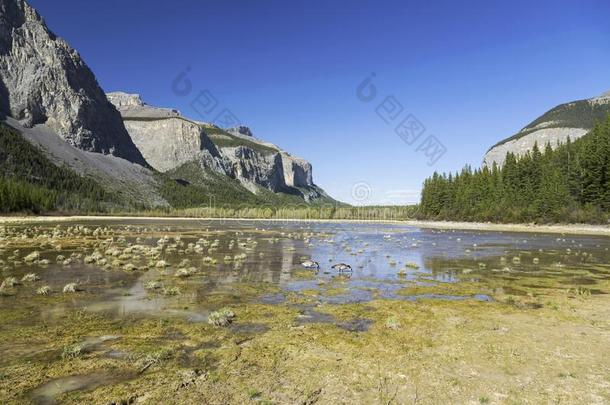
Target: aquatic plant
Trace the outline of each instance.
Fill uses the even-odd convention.
[[[163,260],[160,260],[156,262],[155,267],[158,268],[164,268],[169,267],[169,266],[167,262]]]
[[[230,309],[225,307],[217,311],[211,313],[208,318],[208,323],[216,327],[225,327],[231,324],[235,317],[235,313]]]
[[[50,294],[51,290],[50,286],[46,285],[41,287],[36,290],[36,294],[41,295],[46,295]]]
[[[580,286],[573,289],[568,289],[568,294],[572,294],[578,298],[581,299],[587,299],[591,297],[591,291],[588,289]]]
[[[175,274],[176,277],[185,278],[189,277],[193,274],[189,271],[190,270],[185,268],[181,268],[177,270]]]
[[[171,358],[173,353],[168,349],[160,349],[150,353],[149,353],[138,359],[137,363],[139,364],[140,368],[139,373],[141,374],[145,371],[152,366],[160,363]]]
[[[234,257],[235,262],[236,261],[241,261],[246,260],[247,256],[245,253],[240,254],[236,255]]]
[[[69,283],[65,285],[63,289],[63,293],[74,293],[78,291],[78,284],[73,282],[74,283]]]
[[[24,277],[20,280],[23,282],[34,282],[40,280],[40,279],[37,275],[33,273],[30,273],[23,276]]]
[[[144,284],[144,288],[147,290],[157,290],[162,288],[163,287],[162,283],[158,282],[159,281],[150,280]]]
[[[385,327],[389,329],[396,330],[400,329],[401,327],[401,325],[397,318],[394,316],[390,316],[392,317],[387,318],[385,322]]]
[[[131,263],[129,263],[124,266],[124,268],[125,270],[131,272],[138,270],[138,267]]]
[[[17,278],[13,277],[6,277],[0,286],[0,288],[11,288],[19,284],[19,282]]]
[[[180,288],[176,287],[165,287],[167,288],[163,288],[162,293],[167,296],[175,296],[180,294],[181,292]]]
[[[416,270],[420,268],[420,266],[413,262],[409,262],[405,264],[406,269],[407,268],[416,269]]]
[[[106,250],[105,254],[108,256],[112,256],[117,257],[121,254],[120,250],[119,250],[116,248],[113,248]]]
[[[252,400],[256,399],[260,397],[262,393],[258,390],[254,388],[248,388],[246,392],[247,395],[250,400]]]
[[[64,346],[62,353],[62,358],[65,359],[74,359],[82,356],[85,352],[86,346],[82,343],[77,343],[75,344],[71,344]]]
[[[39,260],[40,258],[40,254],[38,251],[34,251],[25,257],[24,260],[27,263],[33,263]]]

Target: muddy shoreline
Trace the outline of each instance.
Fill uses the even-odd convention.
[[[526,233],[539,233],[585,235],[610,236],[610,225],[566,224],[547,225],[527,224],[508,224],[473,222],[441,221],[428,221],[412,220],[400,221],[394,220],[380,221],[317,219],[261,219],[239,218],[205,218],[158,216],[0,216],[0,225],[6,225],[59,222],[98,221],[143,220],[158,221],[162,220],[181,221],[217,221],[236,222],[243,221],[276,223],[280,222],[329,223],[352,223],[356,224],[365,223],[396,224],[429,229],[488,231]]]

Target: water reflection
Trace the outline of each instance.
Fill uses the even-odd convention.
[[[610,261],[607,237],[569,236],[492,232],[428,230],[393,224],[359,224],[282,222],[265,224],[249,221],[208,221],[204,223],[169,220],[134,220],[127,224],[122,221],[83,222],[89,228],[106,227],[116,234],[112,243],[120,249],[139,244],[154,247],[165,237],[159,257],[170,265],[164,269],[156,268],[147,257],[132,258],[137,268],[147,267],[145,271],[129,272],[83,263],[82,256],[89,254],[95,249],[90,245],[68,247],[58,252],[49,246],[45,249],[35,246],[50,265],[27,264],[19,261],[35,247],[22,247],[17,255],[10,247],[0,250],[0,259],[4,262],[3,275],[20,278],[31,272],[37,273],[56,293],[68,282],[76,282],[86,290],[72,301],[44,309],[45,313],[60,316],[67,309],[78,307],[124,316],[132,314],[162,314],[166,316],[183,316],[195,322],[205,321],[210,310],[221,302],[227,304],[245,299],[282,302],[287,294],[318,291],[317,301],[330,303],[361,302],[378,298],[403,299],[457,299],[461,297],[430,294],[404,298],[397,293],[407,285],[433,286],[437,283],[475,282],[485,279],[494,279],[502,282],[507,291],[514,287],[516,294],[521,291],[510,283],[525,276],[532,278],[531,284],[544,289],[544,279],[553,278],[568,286],[580,285],[590,288],[609,277],[607,265]],[[185,261],[197,271],[191,277],[177,281],[183,291],[178,296],[168,296],[146,290],[147,283],[158,280],[167,284]],[[281,291],[243,296],[243,285],[253,286],[273,285]],[[339,262],[349,263],[354,271],[347,276],[339,274],[330,267]],[[316,260],[322,265],[318,272],[304,270],[299,264],[306,259]],[[82,257],[68,266],[57,264],[57,254]],[[52,234],[55,225],[43,224],[28,234],[35,241],[35,232]],[[26,288],[19,288],[15,294],[25,297],[33,293]],[[468,297],[484,300],[490,298],[482,294]],[[25,228],[14,227],[14,235]],[[200,246],[200,251],[194,251],[191,246]]]

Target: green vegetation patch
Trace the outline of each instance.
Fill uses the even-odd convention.
[[[277,149],[267,146],[233,135],[222,129],[215,127],[207,126],[203,129],[213,142],[218,148],[231,147],[237,147],[242,146],[247,147],[257,152],[264,154],[272,154],[280,152]]]
[[[504,166],[472,170],[469,165],[457,174],[435,174],[424,182],[419,213],[420,217],[432,219],[507,222],[574,222],[607,223],[610,218],[610,132],[610,116],[604,124],[599,124],[588,134],[574,142],[569,142],[554,150],[547,144],[542,152],[536,144],[531,152],[521,157],[508,153]]]
[[[593,104],[587,100],[582,100],[560,105],[547,112],[529,124],[520,132],[510,137],[499,142],[490,148],[490,150],[498,146],[511,141],[519,139],[537,130],[535,127],[543,123],[549,123],[545,128],[560,128],[564,127],[571,128],[575,128],[592,129],[597,123],[604,122],[610,111],[610,104]]]
[[[37,148],[31,144],[13,129],[0,124],[0,212],[4,213],[21,211],[38,213],[54,210],[81,211],[91,211],[102,212],[119,203],[115,197],[108,193],[96,182],[89,178],[80,176],[65,166],[57,166],[52,162]]]

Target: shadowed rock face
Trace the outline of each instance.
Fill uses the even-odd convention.
[[[132,141],[123,124],[120,114],[107,99],[92,73],[76,51],[50,31],[38,13],[23,0],[0,0],[0,100],[0,109],[26,127],[44,124],[53,130],[65,141],[82,150],[114,155],[144,166],[148,165]]]

